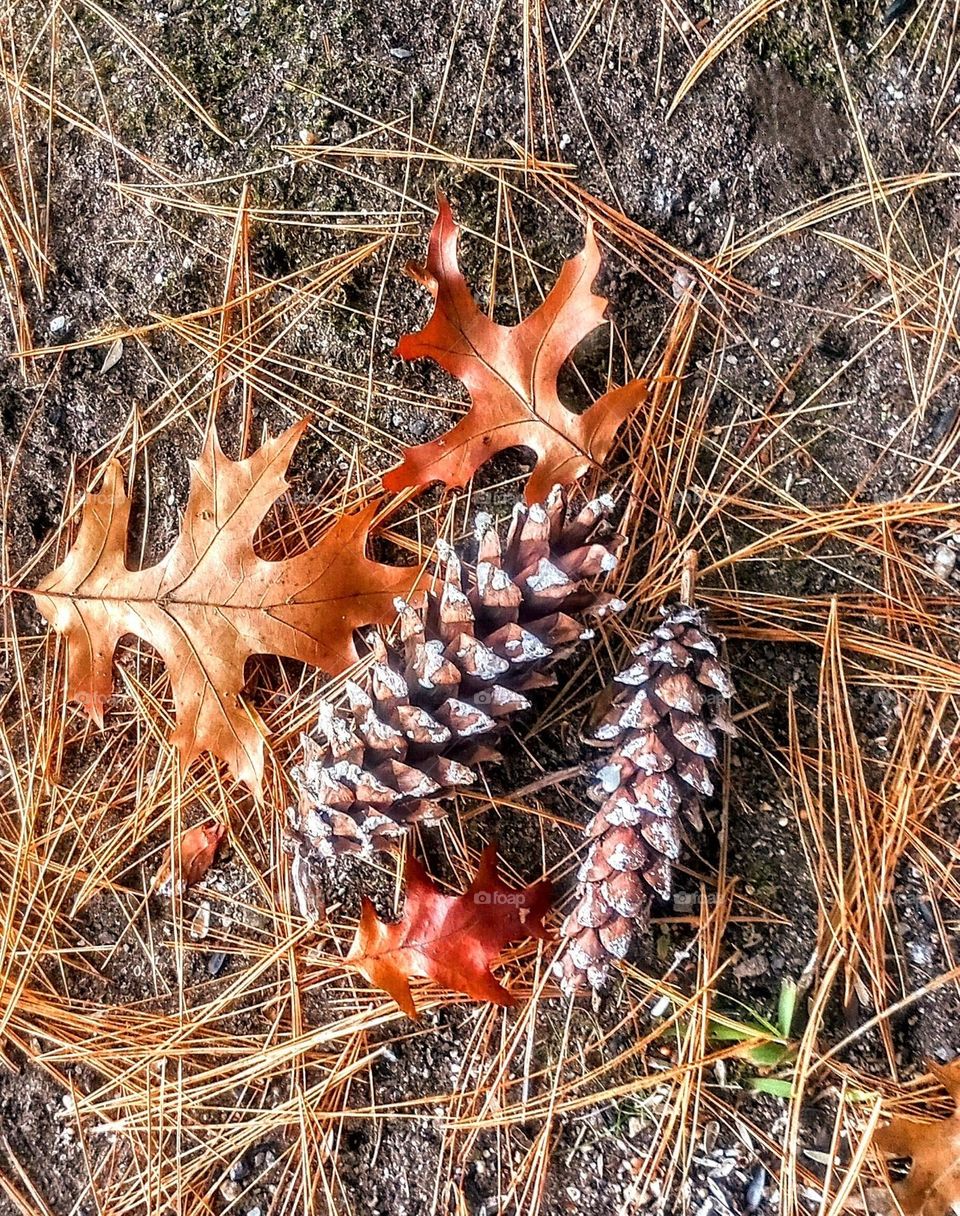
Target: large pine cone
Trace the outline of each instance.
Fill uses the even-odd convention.
[[[623,602],[594,588],[616,565],[616,551],[622,542],[606,521],[614,503],[606,497],[591,501],[570,519],[562,492],[556,487],[544,505],[516,506],[504,546],[487,513],[476,516],[477,549],[474,570],[468,571],[450,545],[437,544],[443,572],[434,591],[420,594],[410,603],[398,600],[399,638],[389,645],[375,633],[368,640],[375,659],[363,684],[348,681],[346,711],[324,703],[319,716],[319,737],[303,737],[303,760],[292,772],[299,790],[299,804],[288,812],[288,847],[293,854],[293,881],[303,911],[309,915],[309,859],[390,849],[412,824],[443,818],[445,812],[435,799],[478,779],[471,765],[498,756],[492,746],[510,714],[528,707],[526,692],[555,682],[544,671],[590,633],[582,618],[620,610]]]
[[[636,931],[646,926],[653,897],[669,898],[671,891],[671,866],[680,856],[683,825],[702,830],[701,799],[713,793],[710,771],[717,755],[716,730],[735,733],[722,701],[733,694],[732,683],[718,656],[718,642],[707,630],[702,612],[682,604],[665,610],[663,623],[633,651],[637,661],[614,678],[620,688],[591,739],[600,746],[615,745],[611,756],[596,772],[591,794],[603,804],[585,829],[589,847],[580,870],[576,903],[562,928],[566,949],[554,968],[568,994],[588,984],[596,990],[604,985],[611,961],[626,957]]]

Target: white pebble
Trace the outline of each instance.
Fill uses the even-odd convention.
[[[934,572],[939,578],[948,579],[955,569],[957,557],[956,551],[948,545],[940,544],[931,559],[931,565]]]

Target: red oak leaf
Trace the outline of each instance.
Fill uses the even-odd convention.
[[[550,935],[541,922],[550,904],[552,884],[545,879],[518,891],[505,885],[498,877],[496,847],[493,843],[485,849],[475,878],[465,893],[452,897],[441,892],[416,858],[408,854],[405,870],[406,898],[402,919],[392,924],[380,921],[370,901],[364,900],[356,936],[346,961],[362,972],[371,983],[387,992],[410,1017],[418,1016],[408,982],[412,976],[428,978],[449,989],[462,992],[475,999],[505,1005],[515,1004],[513,996],[493,977],[490,967],[508,943],[534,936],[549,941]]]
[[[225,761],[233,775],[259,794],[262,780],[265,726],[254,710],[240,701],[247,659],[259,653],[299,659],[334,675],[358,659],[352,632],[362,625],[390,623],[395,617],[394,597],[409,594],[416,579],[415,570],[384,565],[366,557],[366,542],[377,504],[343,516],[308,550],[274,562],[258,555],[253,540],[266,514],[287,488],[286,471],[306,421],[293,425],[242,461],[228,459],[211,428],[199,458],[191,463],[190,493],[178,538],[161,562],[142,570],[129,570],[125,556],[131,503],[119,462],[108,464],[101,491],[87,494],[76,540],[63,561],[32,593],[42,615],[66,640],[68,694],[102,727],[104,706],[113,692],[113,653],[124,635],[138,635],[157,649],[170,673],[177,722],[173,737],[184,766],[206,749]]]
[[[525,489],[527,502],[542,501],[554,484],[571,484],[591,467],[602,465],[624,420],[647,399],[647,382],[639,379],[607,392],[580,415],[564,406],[558,395],[557,377],[562,365],[580,341],[602,322],[607,300],[590,292],[601,262],[592,226],[587,227],[584,250],[566,262],[555,285],[535,312],[513,327],[496,324],[480,310],[457,264],[458,229],[447,201],[442,195],[425,265],[411,264],[407,270],[435,297],[434,313],[422,331],[402,336],[395,353],[406,360],[429,357],[462,382],[470,393],[471,408],[452,430],[433,441],[405,449],[403,462],[384,476],[383,484],[390,492],[440,481],[451,487],[462,487],[482,464],[504,449],[520,445],[533,451],[537,462]]]

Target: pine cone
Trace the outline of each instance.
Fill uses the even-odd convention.
[[[583,618],[621,610],[622,602],[592,586],[614,568],[621,541],[606,521],[614,503],[606,497],[592,501],[569,519],[563,493],[556,487],[544,505],[516,506],[504,546],[487,513],[476,517],[477,552],[474,572],[468,573],[450,545],[437,544],[444,572],[433,591],[419,595],[410,603],[398,600],[399,640],[388,645],[377,633],[367,639],[375,660],[364,683],[346,683],[348,710],[322,704],[318,737],[303,736],[303,760],[292,772],[299,790],[298,806],[288,811],[288,849],[293,855],[294,888],[305,914],[309,914],[309,860],[390,849],[412,824],[440,820],[445,812],[435,799],[478,780],[472,764],[498,757],[493,745],[510,715],[529,706],[525,693],[555,682],[544,671],[593,631],[584,629]]]
[[[680,857],[683,826],[702,830],[701,798],[712,794],[710,770],[717,753],[715,731],[735,732],[722,701],[734,692],[729,676],[719,659],[717,641],[706,629],[704,613],[682,604],[663,610],[665,620],[633,651],[637,661],[614,678],[622,687],[593,733],[592,743],[615,747],[609,759],[595,774],[592,796],[603,803],[584,831],[589,843],[580,871],[576,903],[561,931],[567,947],[554,969],[568,995],[587,984],[597,990],[605,983],[611,960],[625,958],[636,931],[646,926],[653,897],[669,898],[671,891],[671,864]]]

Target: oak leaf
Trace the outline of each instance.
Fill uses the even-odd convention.
[[[945,1067],[930,1064],[931,1070],[953,1099],[956,1107],[951,1115],[937,1122],[924,1124],[900,1116],[874,1134],[874,1145],[889,1157],[913,1159],[906,1178],[893,1184],[893,1191],[905,1216],[949,1216],[956,1208],[960,1209],[960,1058]]]
[[[364,974],[372,984],[387,992],[411,1018],[418,1016],[408,982],[412,976],[432,979],[442,986],[480,1000],[505,1005],[515,1005],[515,999],[496,979],[489,968],[508,943],[534,936],[549,941],[550,935],[541,922],[550,904],[552,884],[546,879],[516,891],[499,880],[495,844],[485,848],[475,879],[462,895],[443,895],[414,856],[408,854],[405,868],[406,898],[402,919],[392,924],[379,921],[371,901],[364,899],[356,935],[346,961]]]
[[[67,697],[80,702],[99,727],[113,687],[113,656],[124,635],[137,635],[156,648],[169,670],[177,720],[172,737],[185,767],[205,749],[226,762],[231,773],[261,795],[265,726],[254,709],[240,702],[246,661],[257,653],[295,658],[335,675],[357,659],[353,629],[395,619],[394,597],[410,593],[417,572],[374,562],[364,552],[376,504],[342,516],[310,549],[279,561],[266,560],[255,551],[254,537],[267,512],[287,488],[285,472],[307,421],[301,421],[267,442],[247,459],[234,461],[224,455],[212,426],[198,460],[191,462],[190,492],[179,536],[165,558],[147,569],[130,570],[125,557],[131,503],[119,461],[108,464],[100,491],[87,494],[76,539],[63,562],[32,591],[41,614],[67,641]]]
[[[578,343],[601,323],[608,301],[590,291],[600,266],[600,254],[591,225],[587,227],[584,250],[565,263],[554,287],[536,310],[514,327],[496,324],[480,310],[457,264],[458,229],[448,202],[442,195],[425,265],[411,263],[407,270],[434,296],[435,310],[423,330],[403,336],[394,352],[403,359],[430,358],[462,382],[469,392],[472,406],[452,430],[433,441],[405,449],[403,462],[384,476],[383,484],[390,492],[440,481],[450,487],[462,487],[482,464],[501,451],[518,445],[532,450],[537,461],[526,488],[527,503],[543,500],[554,484],[571,484],[591,467],[602,465],[624,420],[647,399],[647,382],[637,379],[605,393],[580,415],[563,404],[558,394],[557,374]]]
[[[210,821],[185,830],[171,848],[158,869],[153,884],[160,895],[171,895],[175,885],[180,893],[201,880],[214,862],[220,843],[227,831],[226,825]]]

